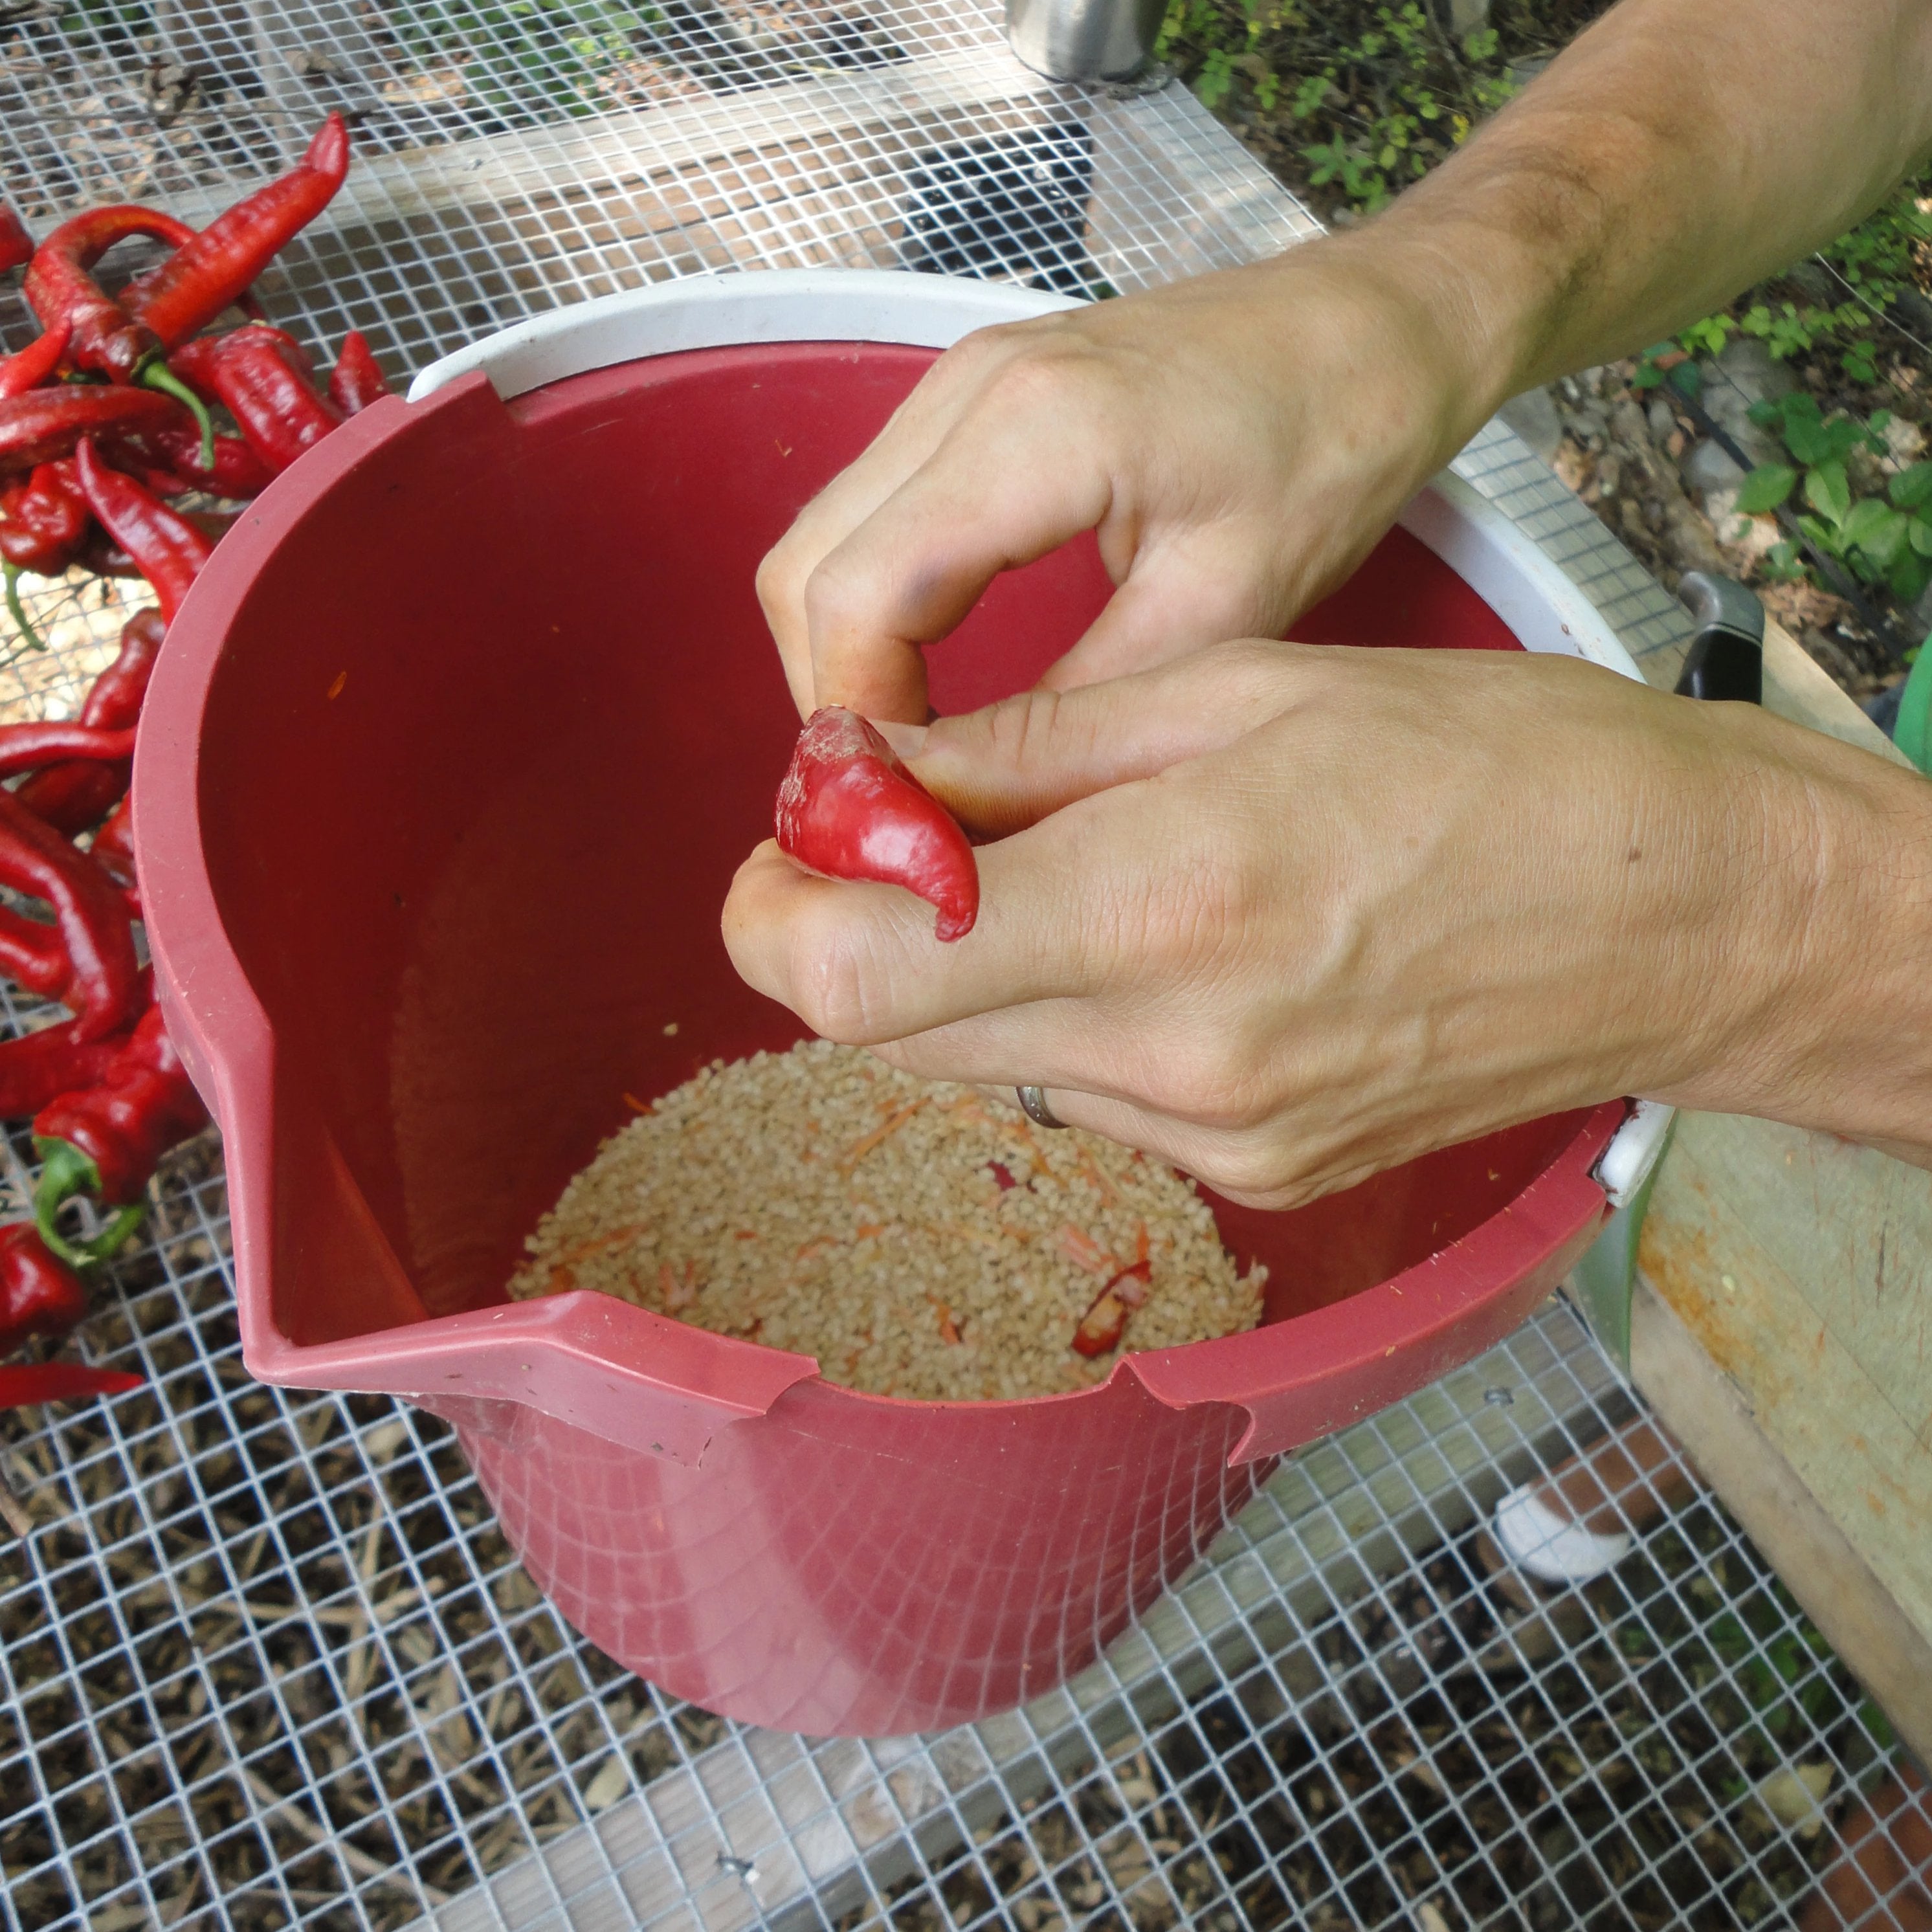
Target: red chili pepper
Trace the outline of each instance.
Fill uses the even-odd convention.
[[[202,464],[200,437],[186,424],[144,433],[142,440],[166,461],[167,472],[151,472],[146,482],[158,494],[178,494],[191,489],[232,500],[250,499],[265,488],[274,474],[238,436],[218,434],[214,439],[212,464]],[[159,487],[164,480],[170,488]]]
[[[157,592],[164,623],[171,623],[188,590],[212,553],[212,544],[200,529],[136,482],[102,460],[90,440],[78,446],[79,480],[94,514],[112,538],[128,551]]]
[[[14,797],[46,822],[70,836],[97,824],[127,792],[130,766],[89,760],[62,763],[35,772],[15,789]],[[118,658],[96,678],[83,704],[78,722],[104,730],[133,729],[136,724],[166,627],[159,612],[143,609],[123,625]]]
[[[8,908],[0,908],[0,969],[22,987],[43,998],[58,1000],[62,999],[72,980],[72,968],[56,928]],[[4,1059],[13,1041],[0,1042],[0,1059]]]
[[[362,333],[352,330],[345,335],[338,359],[328,382],[328,396],[344,416],[353,416],[384,396],[394,393]]]
[[[341,186],[347,170],[350,139],[340,113],[331,112],[296,166],[230,208],[193,240],[180,244],[174,254],[122,292],[126,310],[171,348],[187,341],[238,298],[284,244],[323,208]]]
[[[18,214],[10,206],[0,204],[0,273],[22,266],[31,261],[36,245]]]
[[[305,353],[286,332],[263,326],[252,325],[221,335],[199,338],[177,352],[176,360],[183,377],[205,392],[211,392],[229,409],[249,447],[272,473],[278,473],[341,423],[340,412],[314,387]]]
[[[33,1336],[57,1340],[71,1332],[87,1312],[87,1290],[78,1275],[47,1250],[32,1222],[0,1227],[0,1354],[10,1353]],[[0,1378],[19,1370],[0,1369]],[[18,1406],[0,1399],[0,1406]]]
[[[158,211],[128,203],[91,208],[52,230],[34,253],[23,285],[23,293],[45,328],[67,320],[71,328],[69,353],[76,368],[105,374],[119,382],[131,382],[140,369],[161,353],[164,344],[154,330],[133,317],[100,288],[92,272],[94,264],[118,243],[135,236],[159,240],[178,250],[195,235],[187,224]]]
[[[106,1077],[130,1036],[124,1032],[98,1040],[77,1040],[74,1036],[75,1021],[68,1020],[0,1042],[0,1118],[32,1118],[64,1095],[97,1085]],[[0,1336],[0,1353],[10,1346]]]
[[[972,850],[959,826],[904,766],[884,737],[862,716],[838,706],[815,711],[800,736],[776,802],[776,832],[780,847],[806,868],[832,878],[874,880],[903,886],[937,908],[936,937],[942,941],[956,940],[971,930],[979,908],[979,878]]]
[[[0,492],[0,558],[18,568],[45,576],[58,575],[74,560],[90,525],[91,514],[80,490],[70,458],[37,466],[28,478]]]
[[[134,1372],[96,1368],[87,1364],[57,1361],[38,1364],[0,1365],[0,1410],[127,1393],[144,1385],[144,1378]]]
[[[139,579],[142,574],[126,552],[115,544],[111,538],[97,525],[92,525],[75,562],[81,567],[95,575],[126,579]]]
[[[92,435],[138,437],[163,426],[181,426],[187,419],[182,406],[167,396],[148,391],[101,386],[64,386],[38,388],[0,401],[0,473],[22,472],[74,453],[82,438]]]
[[[94,1040],[119,1031],[134,1019],[140,1010],[145,991],[123,896],[98,865],[16,800],[11,792],[0,788],[0,884],[46,902],[52,909],[66,954],[74,968],[72,991],[66,998],[76,1012],[76,1038]],[[125,741],[116,755],[124,758],[131,749],[133,734],[95,734]]]
[[[65,759],[122,760],[132,756],[135,735],[132,729],[106,730],[66,721],[34,721],[0,725],[0,779],[15,776]]]
[[[34,1206],[41,1237],[56,1254],[76,1266],[104,1258],[121,1244],[140,1217],[145,1188],[164,1154],[206,1126],[209,1117],[167,1034],[159,1005],[150,1006],[98,1087],[62,1096],[42,1111],[34,1123],[34,1142],[44,1165]],[[58,1231],[57,1219],[64,1203],[84,1193],[123,1211],[101,1235],[86,1242],[70,1242]]]
[[[132,797],[124,797],[95,836],[89,850],[94,860],[128,897],[136,916],[140,916],[137,878],[133,850]]]
[[[71,320],[64,316],[46,328],[34,343],[0,361],[0,399],[13,396],[40,386],[51,379],[66,350],[71,332]]]
[[[166,242],[179,252],[197,237],[189,226],[158,211],[122,203],[87,212],[57,226],[35,250],[22,286],[26,299],[47,330],[66,322],[70,332],[65,352],[75,368],[105,374],[116,384],[139,384],[170,395],[190,409],[206,439],[213,434],[202,406],[172,374],[162,358],[164,344],[155,331],[104,292],[93,276],[93,266],[113,245],[130,237],[142,236]]]

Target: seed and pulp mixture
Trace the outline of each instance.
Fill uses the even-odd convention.
[[[1046,1132],[968,1087],[925,1081],[887,1067],[861,1051],[818,1041],[703,1070],[606,1142],[532,1234],[509,1292],[518,1299],[580,1288],[604,1292],[703,1328],[816,1357],[827,1380],[872,1393],[946,1401],[1018,1398],[1078,1389],[1106,1378],[1121,1351],[1165,1348],[1252,1328],[1260,1319],[1264,1269],[1239,1276],[1205,1203],[1172,1168],[1082,1131]]]

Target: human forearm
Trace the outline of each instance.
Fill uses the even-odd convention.
[[[1729,914],[1709,950],[1710,997],[1705,1006],[1718,1022],[1696,1047],[1694,1064],[1650,1087],[1655,1096],[1711,1110],[1759,1114],[1868,1142],[1921,1166],[1932,1166],[1932,789],[1922,778],[1824,736],[1739,710],[1727,717],[1700,718],[1721,730],[1750,776],[1734,808],[1747,837],[1729,844],[1730,875],[1713,889]]]
[[[1932,148],[1932,8],[1922,0],[1864,0],[1849,8],[1806,0],[1622,0],[1461,152],[1406,195],[1363,237],[1423,256],[1436,267],[1445,322],[1470,340],[1472,366],[1490,373],[1490,400],[1642,346],[1702,315],[1856,224]]]

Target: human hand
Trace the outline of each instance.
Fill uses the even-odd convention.
[[[1407,501],[1503,398],[1489,387],[1504,370],[1458,326],[1460,278],[1414,238],[1370,248],[1349,236],[1304,244],[1274,261],[970,335],[939,359],[865,454],[807,506],[761,567],[758,586],[800,713],[836,703],[878,720],[922,721],[928,716],[922,645],[944,638],[964,617],[993,578],[1093,529],[1117,591],[1105,612],[1045,680],[1059,688],[1122,674],[1232,637],[1282,634],[1298,614],[1344,579]]]
[[[982,914],[964,940],[937,944],[928,909],[896,889],[808,877],[767,843],[740,870],[724,910],[724,937],[740,972],[817,1030],[920,1074],[1000,1086],[1040,1083],[1060,1118],[1166,1157],[1238,1200],[1289,1207],[1437,1148],[1534,1117],[1630,1092],[1932,1144],[1921,1054],[1904,1067],[1876,958],[1890,957],[1868,886],[1901,835],[1887,818],[1924,809],[1922,781],[1744,706],[1691,705],[1565,658],[1245,644],[1069,693],[1034,692],[924,731],[895,730],[920,778],[981,834]]]

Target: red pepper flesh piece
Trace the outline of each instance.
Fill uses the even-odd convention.
[[[57,1340],[71,1332],[87,1312],[87,1289],[77,1274],[46,1249],[32,1222],[20,1222],[0,1228],[0,1354],[12,1352],[32,1336]],[[18,1402],[0,1400],[0,1406],[15,1406]],[[17,1372],[0,1369],[0,1376]]]
[[[209,1117],[168,1036],[159,1006],[151,1004],[98,1087],[64,1095],[43,1109],[33,1124],[34,1141],[44,1165],[34,1206],[40,1235],[56,1254],[78,1266],[103,1258],[121,1244],[140,1217],[146,1186],[164,1154],[206,1126]],[[126,1208],[103,1234],[86,1243],[70,1243],[56,1226],[63,1204],[85,1192],[108,1206]]]
[[[182,377],[203,393],[212,392],[233,416],[248,447],[272,473],[279,473],[340,424],[342,415],[313,385],[304,352],[284,332],[257,324],[220,335],[196,339],[177,352],[175,363]]]
[[[126,313],[171,349],[184,343],[239,298],[281,248],[324,208],[343,184],[350,158],[350,136],[340,113],[331,112],[296,166],[229,208],[198,236],[181,243],[170,257],[122,292]]]
[[[35,771],[15,789],[15,798],[51,825],[70,835],[96,825],[126,793],[130,770],[129,764],[91,760],[65,762]],[[145,610],[135,613],[122,627],[119,656],[94,680],[76,722],[101,730],[133,729],[137,722],[166,626],[158,611]]]
[[[76,1010],[77,1039],[96,1040],[123,1030],[136,1017],[146,994],[123,896],[98,864],[16,800],[11,791],[0,787],[0,884],[50,904],[74,972],[68,1003]],[[131,748],[133,734],[97,734],[124,740],[124,758]]]
[[[127,550],[157,593],[164,624],[172,622],[190,586],[212,553],[213,544],[200,528],[136,482],[103,461],[90,441],[83,441],[77,451],[80,482],[94,515],[115,542]]]
[[[1146,1300],[1146,1285],[1150,1279],[1150,1262],[1144,1258],[1120,1269],[1098,1293],[1076,1327],[1071,1345],[1076,1353],[1090,1358],[1112,1352],[1120,1344],[1130,1312]]]
[[[35,341],[14,354],[0,359],[0,399],[14,396],[40,386],[52,379],[65,352],[71,334],[71,320],[64,316],[45,329]]]
[[[1076,1352],[1090,1359],[1112,1352],[1118,1346],[1123,1337],[1128,1314],[1126,1306],[1117,1293],[1110,1288],[1100,1291],[1077,1325],[1070,1344]]]
[[[776,835],[780,848],[807,869],[835,879],[872,880],[902,886],[937,908],[936,937],[943,942],[956,941],[971,929],[977,915],[980,888],[976,864],[965,835],[944,807],[922,786],[868,721],[841,706],[815,711],[802,731],[776,800]]]
[[[360,331],[350,331],[344,336],[339,357],[328,381],[328,397],[345,417],[354,415],[392,392],[364,337]]]
[[[0,273],[22,266],[30,262],[37,247],[17,212],[9,206],[0,203]]]
[[[184,424],[189,419],[182,406],[166,395],[140,388],[65,386],[35,389],[0,401],[0,473],[22,472],[74,453],[82,438],[92,435],[134,438],[160,426]]]
[[[144,1385],[144,1377],[130,1372],[98,1369],[86,1364],[59,1361],[38,1364],[0,1365],[0,1410],[128,1393]]]

